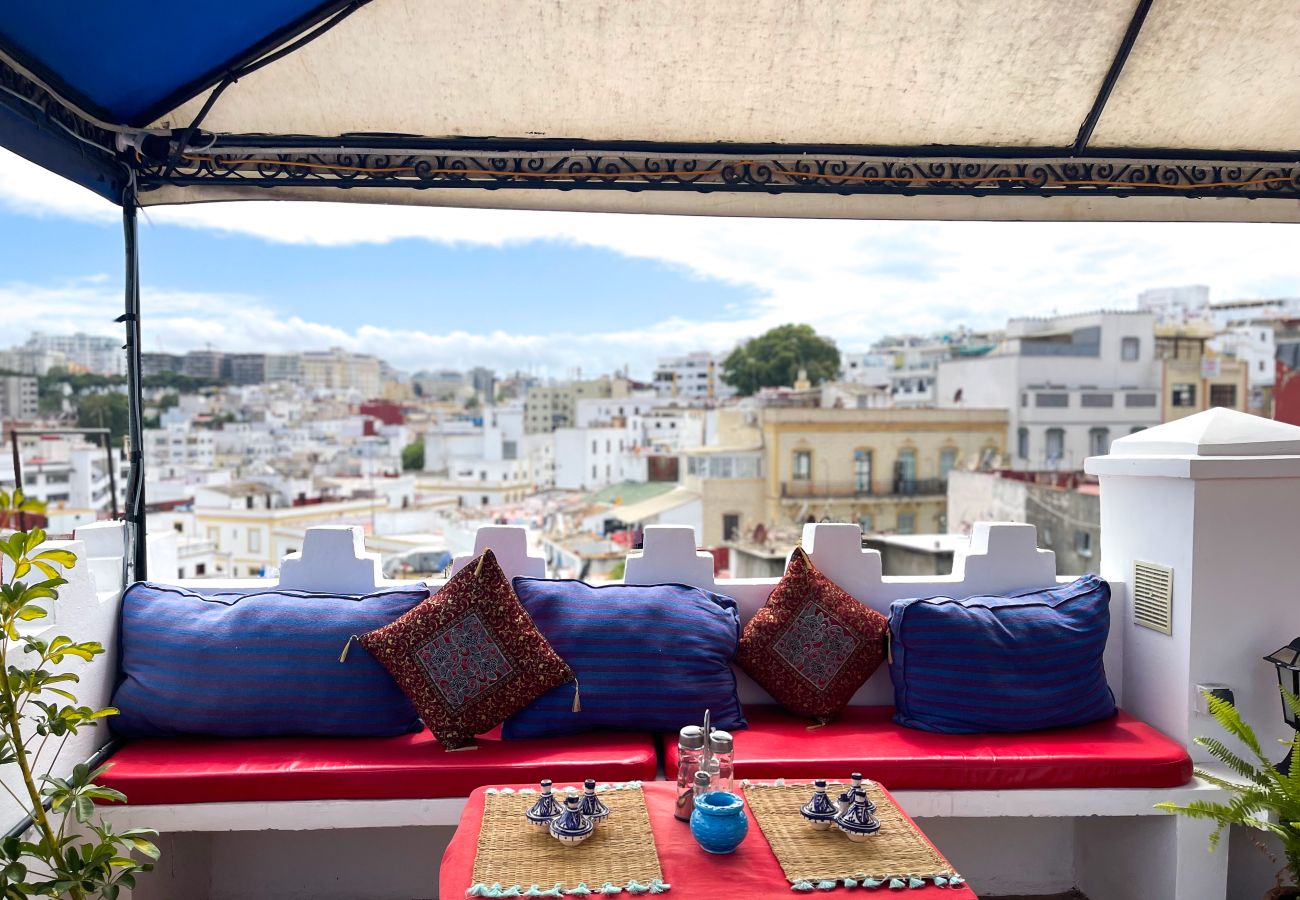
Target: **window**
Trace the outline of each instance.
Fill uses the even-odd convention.
[[[1017,432],[1017,458],[1024,460],[1029,459],[1029,430],[1025,427],[1020,427]]]
[[[1183,383],[1173,385],[1171,393],[1171,405],[1175,407],[1192,407],[1196,405],[1196,384]]]
[[[201,577],[206,575],[206,563],[198,563],[195,567],[195,577]]]
[[[874,520],[872,515],[864,513],[859,516],[858,522],[863,533],[866,534],[871,533],[874,527]]]
[[[518,451],[516,441],[503,441],[502,446],[502,451],[503,459],[508,460],[516,460]]]
[[[897,533],[906,535],[915,533],[915,513],[909,512],[900,512],[897,517]]]
[[[731,513],[724,513],[722,519],[723,541],[730,541],[736,540],[739,536],[739,514]]]
[[[1069,406],[1069,397],[1068,393],[1058,392],[1060,393],[1038,393],[1035,397],[1035,404],[1037,407],[1050,408],[1064,408]]]
[[[942,448],[940,452],[939,461],[939,475],[941,480],[947,480],[950,471],[955,467],[957,456],[957,452],[956,448]]]
[[[1210,405],[1214,407],[1220,407],[1235,408],[1237,401],[1236,386],[1231,384],[1211,384],[1209,388],[1209,397]]]
[[[1139,426],[1133,426],[1130,430],[1129,434],[1135,434],[1146,429],[1147,426],[1137,425]]]
[[[1156,395],[1151,393],[1135,393],[1125,395],[1125,406],[1131,408],[1148,407],[1152,407],[1156,406]]]
[[[872,451],[863,449],[854,450],[854,489],[856,494],[870,494],[872,489]]]
[[[811,465],[812,453],[808,450],[796,450],[793,456],[793,462],[792,479],[798,481],[807,481],[811,480]]]
[[[260,529],[252,528],[247,532],[247,547],[249,552],[255,553],[260,552],[262,548],[261,533]]]
[[[1140,339],[1137,337],[1123,337],[1121,347],[1121,357],[1122,361],[1138,361],[1140,354]]]
[[[905,483],[911,483],[916,481],[916,450],[909,448],[905,448],[899,451],[896,467],[897,481]]]
[[[1080,395],[1080,403],[1081,407],[1090,408],[1109,408],[1114,406],[1114,398],[1112,393],[1095,393],[1085,392]]]
[[[220,537],[220,532],[218,527],[207,527],[206,532],[208,541],[218,542]]]
[[[1109,436],[1109,429],[1102,427],[1094,427],[1089,430],[1089,455],[1096,456],[1108,453],[1110,441]]]
[[[1064,430],[1060,428],[1049,428],[1046,432],[1046,458],[1050,465],[1060,461],[1064,454]]]
[[[1084,531],[1075,531],[1075,550],[1078,555],[1085,557],[1092,557],[1092,536],[1090,532]]]

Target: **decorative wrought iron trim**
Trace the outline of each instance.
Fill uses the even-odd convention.
[[[867,194],[1037,195],[1204,196],[1300,199],[1300,163],[1072,157],[1021,159],[991,159],[949,157],[686,154],[679,155],[554,151],[476,153],[452,149],[403,153],[329,149],[271,151],[249,147],[224,147],[203,152],[187,152],[166,178],[164,161],[147,162],[138,179],[142,191],[166,184],[184,186],[219,184],[271,188],[320,187],[435,188],[599,190]]]

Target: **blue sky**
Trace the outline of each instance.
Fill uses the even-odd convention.
[[[1296,226],[1231,224],[870,222],[644,216],[298,203],[244,203],[149,209],[141,228],[145,350],[221,349],[287,351],[339,346],[379,355],[401,369],[485,366],[560,376],[578,369],[590,374],[628,366],[634,375],[648,376],[657,358],[703,348],[723,351],[771,326],[792,321],[808,322],[847,350],[864,349],[883,334],[1003,326],[1008,317],[1131,306],[1144,288],[1194,283],[1209,284],[1213,299],[1300,294],[1300,267],[1293,263]],[[32,328],[119,334],[121,239],[119,212],[108,203],[0,150],[0,307],[5,314],[0,346],[24,341]]]

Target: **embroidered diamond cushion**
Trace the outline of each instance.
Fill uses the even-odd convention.
[[[255,592],[198,590],[142,582],[131,585],[121,599],[121,677],[111,703],[121,711],[109,720],[114,734],[123,737],[198,735],[225,737],[262,737],[296,735],[391,736],[413,731],[420,726],[415,708],[375,658],[355,648],[347,665],[340,665],[339,656],[350,636],[388,624],[429,598],[424,584],[356,596],[273,589]]]
[[[1103,653],[1110,630],[1110,585],[1096,575],[1086,575],[1069,584],[1010,595],[898,600],[892,604],[889,620],[893,635],[893,657],[890,667],[896,698],[895,721],[904,726],[944,733],[1021,732],[1081,725],[1116,715],[1116,705],[1103,668]]]
[[[548,690],[574,680],[573,672],[532,622],[490,549],[459,571],[434,596],[394,622],[359,637],[360,644],[380,661],[415,704],[424,722],[444,746],[455,749],[470,742],[475,735],[488,731]],[[574,687],[563,689],[572,701]]]
[[[784,574],[765,604],[745,626],[736,657],[739,666],[788,711],[824,722],[832,720],[847,706],[854,693],[881,664],[887,653],[888,625],[886,618],[858,601],[817,570],[803,549],[797,547]]]
[[[580,581],[515,578],[514,587],[537,626],[572,667],[581,687],[581,711],[571,712],[572,692],[565,688],[552,690],[506,721],[502,737],[512,739],[567,735],[593,729],[676,732],[684,725],[702,721],[705,709],[711,710],[711,723],[724,730],[745,727],[731,664],[739,636],[739,617],[734,599],[682,584],[591,586]]]

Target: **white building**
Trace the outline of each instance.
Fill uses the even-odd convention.
[[[1247,364],[1249,388],[1271,387],[1274,383],[1276,347],[1274,320],[1253,320],[1228,327],[1210,342],[1211,349],[1243,361]]]
[[[36,418],[39,413],[38,383],[35,377],[27,375],[0,375],[0,419],[13,419],[30,420]]]
[[[892,357],[880,352],[841,352],[840,380],[846,383],[879,386],[888,386],[891,382]]]
[[[509,407],[488,407],[480,420],[467,417],[441,420],[426,432],[424,438],[425,454],[424,473],[419,482],[419,489],[436,497],[454,496],[461,507],[485,507],[520,501],[539,488],[539,476],[544,487],[553,456],[551,435],[546,433],[526,433],[524,407],[516,405]]]
[[[1201,324],[1207,322],[1210,317],[1209,287],[1204,285],[1153,288],[1140,292],[1137,299],[1137,306],[1140,311],[1149,312],[1155,315],[1155,324]]]
[[[686,403],[705,405],[724,400],[735,395],[735,389],[722,380],[724,356],[706,351],[696,351],[683,356],[662,358],[658,361],[654,376],[655,391],[662,397],[674,398]]]
[[[590,427],[586,428],[564,428],[555,430],[555,488],[563,490],[596,490],[621,481],[645,481],[647,466],[646,457],[624,427]]]
[[[45,376],[53,368],[67,366],[67,358],[60,352],[24,346],[0,350],[0,369],[27,375]]]
[[[1008,442],[1011,467],[1024,470],[1046,469],[1078,470],[1087,457],[1108,453],[1110,441],[1160,422],[1161,367],[1155,356],[1154,313],[1110,311],[1046,318],[1011,319],[1005,339],[993,352],[980,356],[955,358],[939,365],[936,391],[941,408],[1006,408],[1010,412]]]
[[[1221,331],[1237,324],[1264,319],[1300,319],[1300,297],[1284,297],[1282,298],[1259,298],[1230,300],[1211,304],[1210,309],[1214,327]]]
[[[104,448],[79,437],[50,436],[41,438],[24,438],[20,444],[23,489],[26,495],[47,504],[48,512],[84,512],[92,519],[110,513],[113,507],[113,485],[117,492],[117,509],[122,511],[128,465],[120,452],[111,453],[112,472]],[[12,490],[15,483],[6,453],[4,468],[0,483],[6,490]]]
[[[144,429],[143,436],[146,467],[196,467],[211,468],[215,462],[215,449],[214,432],[209,429],[191,427],[187,424],[166,426],[156,429]]]
[[[126,360],[121,339],[85,334],[80,332],[70,335],[58,335],[35,331],[26,344],[27,348],[40,352],[52,352],[62,354],[69,366],[94,374],[109,375],[124,375],[126,371]]]

